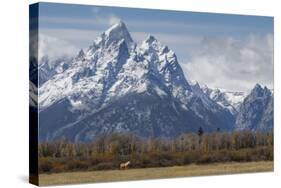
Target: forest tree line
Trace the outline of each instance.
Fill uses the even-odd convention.
[[[273,160],[273,132],[243,132],[223,133],[218,131],[213,133],[205,133],[199,129],[197,133],[184,134],[174,138],[144,138],[136,136],[132,134],[120,133],[116,133],[108,135],[101,135],[89,143],[74,143],[70,142],[65,139],[51,142],[43,142],[39,144],[39,173],[46,173],[72,171],[102,170],[111,169],[118,169],[120,163],[131,160],[130,168],[161,167],[179,165],[198,164],[202,164],[218,162],[228,162],[232,161],[241,162],[269,160]]]

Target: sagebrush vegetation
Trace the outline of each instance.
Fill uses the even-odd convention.
[[[214,133],[204,133],[200,129],[197,134],[184,134],[172,139],[164,138],[143,138],[130,134],[121,134],[101,135],[90,143],[72,143],[64,139],[58,141],[48,142],[43,142],[39,144],[39,173],[48,173],[72,171],[86,171],[95,170],[118,169],[121,162],[131,160],[130,168],[162,167],[179,165],[198,164],[203,164],[219,162],[228,162],[233,161],[238,162],[261,161],[269,161],[273,160],[273,133],[249,132],[244,132],[222,133],[218,131]]]

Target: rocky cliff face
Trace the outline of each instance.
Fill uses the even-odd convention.
[[[264,131],[269,131],[273,129],[273,95],[271,91],[267,88],[266,87],[262,88],[258,83],[252,90],[249,95],[245,98],[239,109],[239,112],[236,119],[235,128],[237,130],[243,130]]]

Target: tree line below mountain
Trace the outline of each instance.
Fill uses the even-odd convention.
[[[175,138],[144,138],[136,136],[132,134],[116,133],[109,135],[101,135],[89,143],[73,143],[64,139],[51,142],[43,142],[39,144],[39,173],[49,173],[71,171],[86,171],[97,170],[118,169],[121,162],[131,161],[130,168],[164,167],[169,166],[194,164],[202,164],[222,162],[229,162],[233,161],[237,162],[260,161],[273,160],[273,132],[242,132],[224,133],[219,131],[212,133],[204,133],[203,129],[199,129],[197,134],[193,133],[185,134],[179,136]]]

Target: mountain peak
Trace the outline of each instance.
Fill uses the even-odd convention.
[[[190,85],[194,86],[192,87],[200,88],[200,87],[199,83],[195,80],[189,80]]]
[[[129,32],[124,22],[120,21],[113,25],[103,33],[103,37],[107,38],[110,43],[114,41],[119,41],[123,39],[124,39],[127,45],[130,46],[133,42],[133,41]]]
[[[260,84],[256,83],[253,90],[258,90],[262,89],[262,86]]]
[[[153,35],[149,35],[146,39],[145,42],[150,44],[154,42],[154,41],[158,41],[157,40]]]
[[[160,43],[153,35],[148,35],[145,40],[141,43],[141,48],[145,50],[149,50],[163,52],[167,52],[170,50],[166,47],[165,49],[165,46]]]
[[[251,91],[249,95],[245,98],[243,102],[239,107],[239,112],[236,119],[235,128],[237,130],[251,130],[255,131],[257,130],[262,131],[267,130],[265,131],[272,130],[273,126],[273,96],[271,92],[267,87],[263,87],[259,84],[256,84],[254,88]]]
[[[268,89],[266,87],[262,87],[261,85],[257,83],[252,90],[251,93],[253,93],[257,94],[266,92]]]
[[[85,57],[85,53],[84,53],[83,49],[81,49],[75,59],[77,60],[81,60]]]
[[[250,94],[251,96],[260,97],[270,96],[272,94],[270,90],[266,87],[262,87],[261,85],[257,83],[253,89],[252,89]]]
[[[111,26],[109,29],[107,29],[105,33],[108,34],[112,31],[115,30],[127,30],[127,28],[125,24],[125,23],[120,20],[121,21],[119,21]]]

